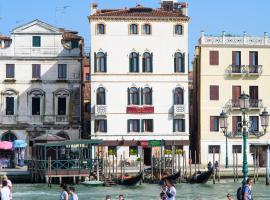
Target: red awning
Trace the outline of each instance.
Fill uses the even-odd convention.
[[[148,141],[141,141],[140,143],[143,148],[147,148],[148,146]]]

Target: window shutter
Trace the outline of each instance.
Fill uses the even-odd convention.
[[[94,72],[97,72],[97,55],[95,51],[94,56]]]
[[[143,120],[145,119],[141,120],[141,132],[145,132],[144,131],[145,120]],[[139,122],[140,124],[140,121]]]
[[[210,57],[209,60],[210,58],[210,65],[219,65],[219,51],[210,51],[210,55],[209,53]]]
[[[153,105],[153,91],[151,87],[150,90],[150,105]]]
[[[130,88],[128,88],[127,91],[127,97],[128,105],[130,105]]]
[[[146,62],[145,55],[143,55],[142,62],[142,71],[145,72],[146,72]]]
[[[232,65],[235,66],[236,64],[236,51],[233,51],[232,54]]]
[[[214,128],[214,123],[215,117],[214,116],[210,116],[210,130],[211,132],[215,131]]]
[[[144,99],[144,92],[142,87],[140,90],[140,92],[141,102],[138,104],[144,105],[145,104]]]
[[[174,71],[176,74],[177,70],[177,62],[176,53],[174,56]]]
[[[136,96],[137,96],[137,102],[139,106],[141,104],[140,99],[140,97],[141,93],[139,87],[137,90],[138,92]]]
[[[94,131],[96,134],[97,130],[97,121],[95,119],[94,124]]]
[[[182,119],[182,131],[185,132],[185,119]]]
[[[137,56],[136,61],[137,67],[136,72],[139,72],[140,70],[139,63],[139,58],[140,60],[139,56],[140,58],[139,53],[137,53]]]
[[[181,62],[182,60],[181,67],[181,72],[184,73],[185,73],[185,53],[183,53],[182,55],[182,59]]]
[[[129,134],[130,130],[130,124],[131,120],[129,118],[127,121],[127,131]]]
[[[154,132],[154,121],[155,120],[151,119],[152,125],[152,132]]]
[[[151,53],[150,66],[150,72],[153,72],[153,53]]]
[[[104,120],[104,127],[105,125],[104,129],[105,127],[105,132],[107,132],[107,120]]]
[[[232,130],[234,133],[237,132],[237,126],[238,120],[238,116],[232,116]]]
[[[219,86],[210,86],[210,100],[219,100]]]
[[[176,132],[175,125],[176,121],[177,120],[173,119],[173,132]]]
[[[104,65],[105,69],[104,68],[105,71],[103,72],[107,72],[107,53],[105,53],[104,56],[104,63],[105,67]]]

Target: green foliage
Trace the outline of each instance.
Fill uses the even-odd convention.
[[[137,156],[138,152],[138,150],[134,149],[130,149],[130,155],[132,155]]]

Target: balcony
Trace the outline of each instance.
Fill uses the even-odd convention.
[[[106,116],[107,114],[107,105],[95,105],[95,116]]]
[[[246,69],[248,75],[251,76],[258,76],[262,74],[262,65],[247,65],[246,67],[247,71]]]
[[[148,105],[138,106],[140,105],[129,105],[127,108],[127,113],[130,114],[150,114],[154,113],[154,106]]]
[[[250,102],[250,109],[262,109],[263,107],[262,100],[260,99],[251,99],[249,100]],[[230,104],[229,102],[230,108],[235,109],[240,109],[240,100],[230,100]]]
[[[227,73],[231,76],[240,76],[246,73],[245,68],[245,66],[243,65],[230,65],[227,70]]]
[[[249,130],[248,133],[248,138],[255,139],[255,138],[259,138],[265,135],[266,133],[263,131],[257,131]],[[243,135],[242,136],[243,132],[239,130],[235,131],[233,131],[228,133],[228,137],[231,138],[237,138],[241,139]]]
[[[55,116],[55,122],[58,123],[68,123],[69,121],[69,119],[67,115],[59,115]]]
[[[178,116],[185,115],[185,105],[174,105],[174,116]]]

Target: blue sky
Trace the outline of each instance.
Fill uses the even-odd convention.
[[[99,8],[121,8],[134,6],[138,3],[146,6],[155,7],[159,7],[160,0],[0,0],[0,33],[8,35],[13,28],[37,18],[43,21],[58,27],[63,27],[79,31],[80,34],[85,38],[86,46],[90,46],[89,41],[89,25],[87,17],[90,11],[90,2],[96,2],[99,4]],[[194,47],[197,43],[201,30],[204,30],[208,34],[220,34],[223,30],[229,33],[237,35],[242,35],[244,30],[251,35],[255,35],[262,36],[264,32],[269,32],[270,36],[270,10],[270,1],[264,0],[257,1],[247,0],[186,0],[189,4],[189,16],[191,17],[189,33],[190,57],[192,58],[194,51]]]

